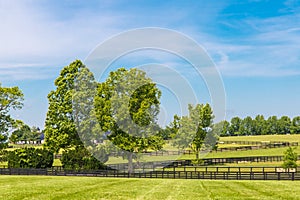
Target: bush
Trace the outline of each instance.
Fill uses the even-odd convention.
[[[22,149],[17,149],[13,151],[8,151],[6,155],[6,158],[8,162],[8,167],[11,168],[48,168],[52,167],[53,161],[53,153],[48,150],[44,149],[32,148],[20,148]]]
[[[93,156],[84,148],[77,148],[74,150],[68,150],[64,152],[63,152],[61,160],[63,168],[67,170],[89,170],[102,169],[106,169],[106,167],[103,163],[98,160]]]

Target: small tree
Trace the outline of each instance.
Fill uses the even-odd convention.
[[[198,104],[194,106],[190,104],[188,106],[189,112],[189,116],[184,116],[180,119],[179,124],[180,127],[177,132],[173,139],[173,146],[183,149],[190,147],[194,152],[196,156],[196,160],[199,160],[201,151],[201,149],[205,147],[204,143],[208,132],[212,129],[213,124],[213,119],[214,117],[213,112],[209,104]]]
[[[284,156],[283,160],[284,162],[282,166],[284,169],[291,168],[296,168],[297,166],[297,162],[296,164],[297,158],[298,157],[296,152],[294,151],[295,149],[291,147],[290,147],[284,152]]]

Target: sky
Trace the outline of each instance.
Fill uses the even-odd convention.
[[[15,117],[22,120],[31,126],[37,126],[43,128],[48,106],[47,94],[54,89],[54,81],[62,68],[77,59],[84,61],[97,46],[112,37],[125,31],[147,27],[157,27],[176,31],[191,38],[203,47],[214,63],[222,79],[226,95],[226,119],[230,119],[235,116],[244,117],[249,116],[254,117],[258,114],[263,114],[266,118],[272,115],[293,117],[300,114],[300,1],[296,0],[248,0],[243,1],[233,0],[210,1],[206,0],[190,1],[75,1],[67,0],[63,1],[0,0],[0,80],[2,87],[17,86],[23,91],[25,98],[23,110],[11,112]],[[122,57],[113,64],[115,68],[124,66],[133,67],[153,62],[174,68],[188,64],[167,52],[151,51],[145,51]],[[166,124],[176,111],[176,104],[170,103],[171,96],[165,88],[162,100],[163,115],[170,115],[164,119]],[[190,81],[196,87],[200,88],[201,92],[197,95],[202,103],[210,102],[210,93],[205,85],[205,80]],[[190,79],[193,75],[186,73],[185,78]]]

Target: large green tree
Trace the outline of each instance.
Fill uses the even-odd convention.
[[[10,112],[12,110],[21,109],[23,105],[24,96],[21,90],[17,87],[2,87],[0,83],[0,148],[4,147],[8,137],[9,130],[13,128],[15,123],[15,120],[11,117]]]
[[[80,60],[76,60],[69,65],[65,67],[61,70],[60,74],[54,83],[56,87],[56,89],[50,92],[48,95],[49,106],[45,123],[45,146],[51,149],[56,152],[58,152],[60,148],[67,149],[73,147],[82,147],[83,144],[79,136],[77,127],[75,122],[80,121],[75,119],[79,115],[74,114],[73,104],[74,102],[74,95],[78,98],[79,93],[76,93],[77,82],[78,78],[84,76],[86,81],[91,82],[95,82],[93,75]]]
[[[159,112],[159,108],[161,92],[152,81],[151,79],[147,77],[145,72],[135,68],[127,70],[125,68],[121,68],[113,72],[110,72],[109,76],[106,81],[98,85],[98,91],[95,100],[96,115],[102,131],[109,133],[108,136],[109,140],[117,147],[123,151],[128,160],[129,172],[132,172],[132,164],[134,153],[140,153],[149,150],[158,150],[162,148],[163,140],[159,133],[159,128],[157,124],[157,116]]]

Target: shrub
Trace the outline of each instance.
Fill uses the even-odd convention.
[[[44,149],[32,148],[20,148],[22,149],[17,149],[13,151],[8,151],[6,155],[6,158],[8,162],[8,167],[11,168],[48,168],[52,167],[53,161],[53,153],[48,150]]]
[[[63,168],[67,170],[89,170],[102,169],[106,169],[106,167],[103,163],[98,160],[92,155],[84,148],[77,148],[74,150],[68,150],[63,152],[61,160]]]

